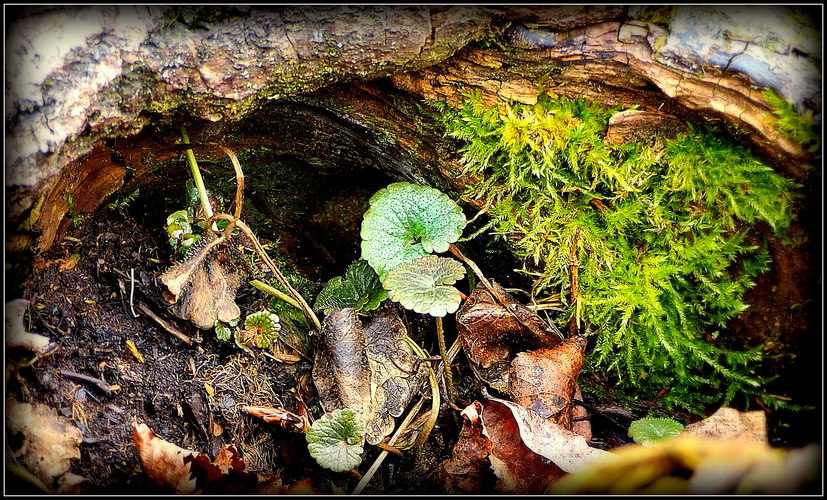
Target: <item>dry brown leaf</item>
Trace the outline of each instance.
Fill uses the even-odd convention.
[[[172,302],[178,304],[175,313],[179,318],[191,321],[199,328],[205,330],[213,328],[217,320],[227,323],[240,317],[240,310],[235,301],[236,292],[248,271],[246,262],[242,255],[232,249],[232,245],[227,243],[215,243],[221,240],[209,231],[205,232],[197,247],[190,250],[190,258],[172,267],[162,274],[160,279],[167,287],[173,298]]]
[[[548,461],[527,447],[523,439],[520,427],[509,408],[489,400],[485,405],[482,416],[486,436],[490,439],[491,445],[490,461],[493,469],[498,478],[497,490],[503,493],[524,494],[542,494],[550,484],[564,475],[564,471],[560,467]]]
[[[404,339],[407,335],[407,329],[398,314],[391,309],[377,311],[368,325],[364,327],[367,354],[371,375],[371,381],[373,417],[366,425],[366,438],[369,443],[375,444],[381,441],[392,432],[395,425],[395,417],[400,417],[418,389],[428,376],[428,366],[418,361],[410,346]]]
[[[197,453],[197,452],[185,449],[159,438],[146,424],[140,424],[133,420],[133,437],[140,460],[150,485],[160,492],[167,492],[177,494],[190,494],[194,492],[196,487],[196,481],[192,474],[191,465],[184,459]]]
[[[515,351],[547,347],[553,347],[559,343],[563,337],[555,327],[546,323],[533,311],[515,300],[496,283],[492,282],[493,287],[507,302],[508,309],[499,303],[480,282],[457,313],[456,320],[457,330],[462,340],[465,351],[473,362],[478,364],[483,368],[487,368],[498,362],[508,362]]]
[[[437,471],[438,476],[445,491],[451,494],[472,494],[484,492],[486,486],[485,481],[486,474],[490,474],[489,469],[491,463],[489,459],[492,449],[491,441],[483,433],[483,428],[481,418],[482,406],[479,402],[475,401],[461,412],[463,419],[463,426],[460,432],[459,438],[452,451],[452,456],[441,464]]]
[[[418,362],[409,345],[403,340],[407,334],[406,328],[396,313],[389,309],[376,312],[371,322],[363,328],[354,310],[349,308],[341,310],[335,309],[326,316],[321,335],[321,341],[314,360],[313,375],[322,407],[328,412],[338,409],[348,408],[362,415],[366,422],[366,441],[371,444],[377,444],[392,432],[395,424],[394,418],[400,416],[427,375],[427,366]]]
[[[573,401],[577,387],[576,382],[583,364],[586,342],[585,337],[575,337],[564,341],[555,347],[520,353],[512,360],[509,376],[509,389],[513,401],[535,412],[539,415],[571,431],[574,406]]]
[[[224,445],[214,462],[206,454],[182,448],[159,437],[146,425],[133,420],[133,437],[140,460],[150,485],[161,493],[188,494],[282,494],[288,492],[289,488],[285,487],[278,475],[269,476],[259,475],[246,471],[246,466],[232,445]]]
[[[14,399],[6,399],[6,425],[9,436],[15,436],[14,443],[20,443],[20,447],[10,450],[25,468],[49,487],[53,486],[55,480],[67,473],[71,465],[71,459],[80,459],[81,431],[68,420],[49,407],[41,404],[20,403]],[[73,475],[66,480],[74,479]]]
[[[583,437],[547,420],[536,413],[512,402],[491,397],[485,404],[483,415],[483,422],[485,426],[489,426],[488,412],[501,418],[508,413],[501,408],[496,408],[497,405],[505,406],[510,412],[519,429],[519,435],[525,445],[535,453],[550,460],[564,471],[569,473],[586,469],[603,460],[608,460],[612,459],[612,454],[606,451],[590,447]]]
[[[695,436],[703,438],[724,439],[738,439],[768,443],[767,430],[767,420],[764,411],[741,412],[735,409],[727,407],[721,407],[711,416],[698,422],[686,425],[680,436]]]
[[[364,331],[354,309],[333,309],[325,318],[313,365],[312,374],[317,390],[322,408],[327,412],[343,408],[349,408],[355,412],[364,415],[369,415],[371,404],[370,370],[365,348]]]

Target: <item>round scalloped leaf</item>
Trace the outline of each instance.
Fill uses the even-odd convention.
[[[361,230],[362,244],[361,242],[362,258],[368,261],[383,280],[386,274],[400,264],[433,253],[441,253],[449,250],[449,245],[459,239],[466,224],[466,219],[460,207],[445,194],[436,189],[405,182],[391,184],[378,192],[370,199],[370,207],[364,215]]]
[[[401,303],[403,307],[421,314],[427,313],[435,317],[442,317],[457,310],[461,301],[461,293],[451,285],[465,276],[465,269],[463,265],[455,260],[434,255],[428,255],[406,263],[402,263],[386,274],[383,284],[388,291],[391,300]]]
[[[684,428],[683,424],[675,420],[667,418],[646,417],[641,419],[633,421],[628,430],[628,434],[638,444],[646,445],[652,442],[674,437],[681,433]]]
[[[365,421],[350,409],[339,409],[324,415],[313,423],[306,435],[309,453],[321,466],[335,472],[344,472],[352,469],[361,463],[365,433]]]

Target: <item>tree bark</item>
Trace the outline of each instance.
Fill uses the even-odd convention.
[[[820,43],[806,10],[778,7],[686,7],[674,8],[554,6],[542,7],[407,6],[201,7],[110,6],[100,7],[18,8],[11,13],[7,43],[6,167],[7,223],[39,234],[38,250],[48,249],[59,233],[72,197],[74,211],[93,212],[109,195],[160,178],[143,165],[151,152],[156,162],[176,157],[177,124],[193,122],[192,135],[202,142],[233,142],[236,149],[265,145],[280,153],[292,154],[319,168],[382,168],[403,179],[462,186],[451,145],[416,107],[421,97],[455,103],[460,93],[477,88],[489,100],[534,103],[541,92],[593,99],[608,105],[638,106],[642,114],[626,118],[626,126],[681,127],[683,122],[718,122],[785,172],[800,178],[815,155],[781,134],[767,118],[770,110],[760,91],[771,87],[803,112],[810,111],[820,125]],[[613,137],[623,141],[620,127]]]

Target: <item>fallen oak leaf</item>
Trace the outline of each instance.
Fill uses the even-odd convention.
[[[10,301],[5,304],[5,335],[6,348],[21,347],[39,354],[42,354],[49,350],[53,345],[48,337],[26,331],[24,319],[25,314],[31,302],[25,299],[21,298]]]
[[[451,494],[479,494],[486,490],[486,473],[490,473],[491,460],[489,459],[492,449],[491,440],[485,435],[481,418],[482,406],[479,402],[475,401],[462,411],[463,425],[457,442],[453,447],[452,456],[441,463],[436,473],[444,490]]]
[[[457,329],[466,352],[471,360],[486,369],[496,362],[508,361],[518,348],[550,348],[559,344],[563,337],[557,328],[548,324],[533,311],[517,301],[495,282],[491,282],[492,286],[506,303],[507,308],[494,298],[482,283],[478,284],[457,313],[456,318]]]
[[[422,382],[428,376],[427,365],[418,362],[411,348],[404,340],[407,330],[399,317],[391,309],[375,312],[372,321],[363,327],[353,308],[332,310],[325,318],[313,366],[312,375],[322,407],[327,412],[348,408],[361,415],[366,423],[366,441],[371,444],[378,444],[393,431],[395,417],[400,416]]]
[[[248,472],[245,465],[232,445],[225,445],[213,461],[206,454],[182,448],[159,437],[145,424],[133,420],[133,438],[141,463],[150,485],[160,493],[189,494],[199,493],[208,494],[246,494],[265,493],[274,494],[288,492],[279,475],[267,476]]]
[[[170,302],[177,305],[175,313],[179,318],[190,321],[200,329],[207,330],[215,327],[216,320],[229,323],[239,318],[241,311],[235,301],[235,294],[247,273],[246,262],[242,257],[223,236],[216,236],[210,231],[205,231],[198,243],[194,244],[187,259],[164,272],[160,278],[172,296]]]
[[[577,389],[577,379],[583,365],[586,345],[586,340],[583,336],[563,340],[555,347],[519,353],[512,361],[509,373],[509,391],[514,402],[527,408],[571,431],[574,406],[573,400]]]
[[[81,431],[67,419],[60,415],[53,409],[45,405],[37,404],[21,403],[10,397],[6,402],[6,423],[7,435],[16,439],[11,440],[16,446],[7,445],[7,450],[15,456],[27,470],[48,487],[52,487],[56,478],[61,485],[60,478],[69,473],[72,459],[81,459],[80,446],[83,437]],[[73,474],[62,481],[76,478]]]
[[[508,411],[504,411],[503,406],[510,412],[519,429],[519,434],[522,441],[531,451],[551,461],[564,471],[570,473],[587,469],[604,460],[611,460],[613,455],[606,451],[590,447],[582,436],[551,422],[532,411],[518,404],[496,398],[491,398],[485,403],[482,416],[484,425],[488,426],[490,419],[503,419],[508,418]]]
[[[491,442],[490,462],[495,474],[499,479],[496,488],[500,493],[527,494],[538,494],[544,492],[549,485],[565,474],[563,470],[526,446],[518,422],[507,408],[499,404],[487,401],[482,413],[482,421],[485,434]]]
[[[695,436],[703,438],[726,439],[738,439],[756,441],[768,443],[766,414],[761,410],[742,412],[730,407],[721,407],[712,415],[704,420],[686,425],[680,436]]]

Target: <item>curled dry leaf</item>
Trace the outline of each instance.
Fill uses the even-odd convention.
[[[283,485],[279,475],[265,476],[246,471],[246,466],[232,445],[225,445],[213,461],[206,454],[182,448],[159,437],[146,425],[133,420],[133,437],[143,469],[151,486],[161,493],[188,494],[278,494],[289,493],[291,489]]]
[[[585,337],[575,337],[563,341],[555,347],[520,353],[512,360],[509,376],[509,391],[514,402],[535,412],[539,415],[571,431],[574,406],[573,401],[577,387],[577,380],[583,364],[586,342]]]
[[[333,309],[325,318],[312,369],[313,380],[316,386],[322,408],[328,413],[337,409],[348,408],[359,414],[366,415],[370,410],[370,373],[365,346],[364,331],[354,309]]]
[[[348,408],[360,414],[366,421],[366,440],[371,444],[377,444],[393,431],[394,418],[400,416],[427,375],[427,366],[418,362],[410,346],[403,340],[407,334],[406,328],[396,313],[389,309],[377,312],[370,323],[363,327],[354,310],[349,308],[340,310],[334,309],[325,319],[321,335],[321,341],[314,360],[313,377],[323,409],[328,413],[338,409]]]
[[[243,406],[241,409],[254,416],[262,419],[266,422],[272,424],[276,424],[285,429],[291,430],[300,433],[305,433],[310,426],[310,423],[306,412],[303,403],[298,402],[299,410],[298,414],[289,411],[282,408],[278,408],[262,406]]]
[[[482,406],[479,402],[475,401],[461,412],[463,419],[463,426],[460,432],[459,438],[453,449],[451,457],[443,462],[437,470],[437,474],[445,491],[451,494],[476,494],[484,492],[486,488],[485,479],[491,465],[490,455],[492,451],[492,442],[484,433],[481,417]]]
[[[81,431],[68,420],[49,407],[41,404],[20,403],[14,399],[6,399],[6,426],[8,435],[15,438],[10,442],[19,443],[13,450],[9,444],[9,449],[25,468],[50,488],[55,480],[67,474],[71,465],[71,459],[80,459]],[[67,482],[76,483],[78,478],[72,474],[62,481],[58,480],[59,485]]]
[[[492,281],[492,286],[507,302],[507,308],[498,302],[481,283],[477,285],[469,298],[458,311],[456,318],[457,329],[462,340],[465,351],[473,362],[484,368],[488,368],[497,362],[508,362],[515,351],[546,347],[555,347],[563,338],[557,328],[544,322],[534,311],[519,303],[497,284]]]
[[[485,432],[491,442],[491,452],[490,459],[492,467],[499,480],[497,490],[504,493],[525,494],[538,494],[544,492],[550,484],[564,475],[564,471],[554,463],[549,462],[526,446],[524,437],[517,420],[508,408],[496,402],[487,401],[482,414]]]
[[[711,416],[698,422],[686,425],[681,436],[696,436],[702,438],[725,439],[740,439],[768,443],[766,414],[762,411],[741,412],[733,408],[721,407]]]
[[[240,317],[240,310],[235,301],[236,292],[248,272],[246,261],[240,253],[233,249],[232,244],[224,242],[210,231],[205,231],[203,235],[190,251],[186,260],[170,268],[161,275],[161,280],[167,287],[172,297],[171,302],[178,304],[175,313],[179,318],[191,321],[199,328],[205,330],[213,328],[217,320],[227,324]]]
[[[491,419],[508,419],[509,409],[511,418],[516,424],[519,431],[519,437],[528,449],[541,456],[551,461],[564,471],[569,473],[587,469],[604,460],[612,459],[612,454],[606,451],[590,447],[583,437],[547,420],[536,413],[512,402],[499,399],[492,398],[484,404],[483,421],[487,428]]]

